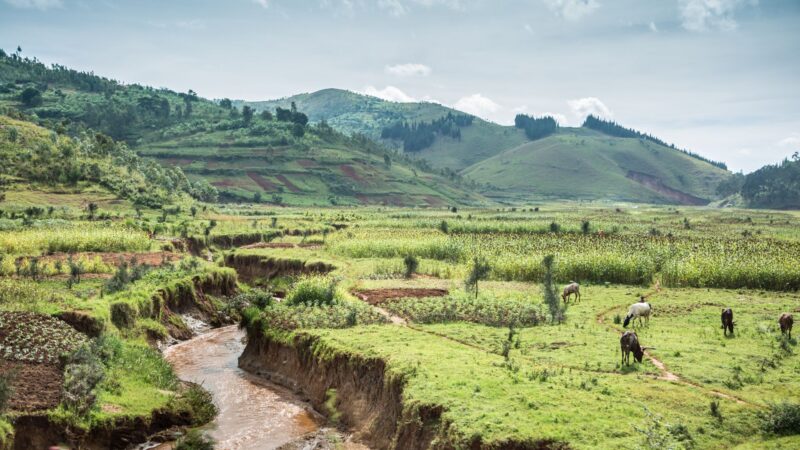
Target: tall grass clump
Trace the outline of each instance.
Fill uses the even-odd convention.
[[[44,252],[51,253],[63,252],[67,253],[76,252],[107,252],[144,251],[150,249],[150,240],[145,232],[116,227],[93,225],[86,226],[48,229],[34,229],[0,232],[0,252],[12,254],[22,254],[26,255],[37,254]]]
[[[332,277],[309,276],[301,278],[292,288],[287,295],[285,304],[292,306],[296,306],[300,305],[307,306],[329,306],[337,303],[340,297],[337,291],[337,281]]]
[[[415,256],[411,255],[407,255],[403,260],[404,266],[404,277],[408,279],[412,277],[417,270],[419,265],[419,261]]]

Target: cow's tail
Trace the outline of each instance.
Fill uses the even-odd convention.
[[[624,320],[623,327],[627,327],[633,317],[633,314],[628,314],[625,318]]]

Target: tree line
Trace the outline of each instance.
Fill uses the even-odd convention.
[[[429,147],[433,144],[437,136],[445,136],[459,140],[461,139],[461,128],[470,126],[474,120],[473,116],[448,112],[448,114],[430,122],[413,122],[409,123],[404,121],[393,124],[383,128],[381,134],[381,139],[393,139],[402,141],[404,151],[409,152],[417,152]]]
[[[549,116],[539,117],[534,117],[522,114],[518,114],[515,118],[515,127],[524,130],[527,137],[531,140],[535,140],[543,138],[552,134],[558,129],[558,124],[554,118]]]
[[[609,121],[590,115],[586,117],[582,126],[591,129],[598,131],[606,135],[623,138],[636,138],[645,140],[677,150],[694,158],[705,162],[727,171],[727,166],[724,162],[714,161],[693,152],[683,149],[679,149],[673,144],[669,144],[658,138],[649,134],[643,133],[636,130],[624,127],[613,121]]]

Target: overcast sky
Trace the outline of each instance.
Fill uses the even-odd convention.
[[[577,125],[591,112],[650,133],[746,172],[781,160],[800,149],[800,0],[281,0],[0,0],[0,46],[8,51],[21,45],[24,55],[121,80],[182,91],[193,89],[208,98],[272,99],[334,86],[399,101],[426,100],[439,102],[503,124],[511,123],[518,112],[555,115],[564,125]]]

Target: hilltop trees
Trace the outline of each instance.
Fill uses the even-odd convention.
[[[724,162],[713,161],[703,157],[695,153],[683,149],[679,149],[673,144],[668,144],[660,139],[649,134],[643,133],[633,129],[626,128],[613,121],[609,121],[590,115],[586,117],[582,127],[589,128],[610,136],[625,138],[636,138],[648,141],[675,149],[692,157],[708,163],[727,171],[727,166]]]
[[[786,159],[780,164],[766,166],[745,176],[741,189],[742,196],[748,202],[748,206],[764,208],[786,209],[784,208],[800,209],[800,155],[796,151],[791,159]]]
[[[553,117],[547,116],[537,118],[522,114],[518,114],[515,118],[515,127],[523,129],[529,140],[536,140],[548,136],[555,132],[558,128],[558,124]]]
[[[431,146],[434,142],[437,135],[444,136],[459,140],[461,139],[461,128],[466,127],[472,124],[474,117],[462,114],[453,114],[449,112],[447,115],[434,120],[429,123],[423,122],[398,122],[382,129],[381,134],[381,139],[394,139],[403,141],[403,149],[407,152],[414,152],[422,150]]]

